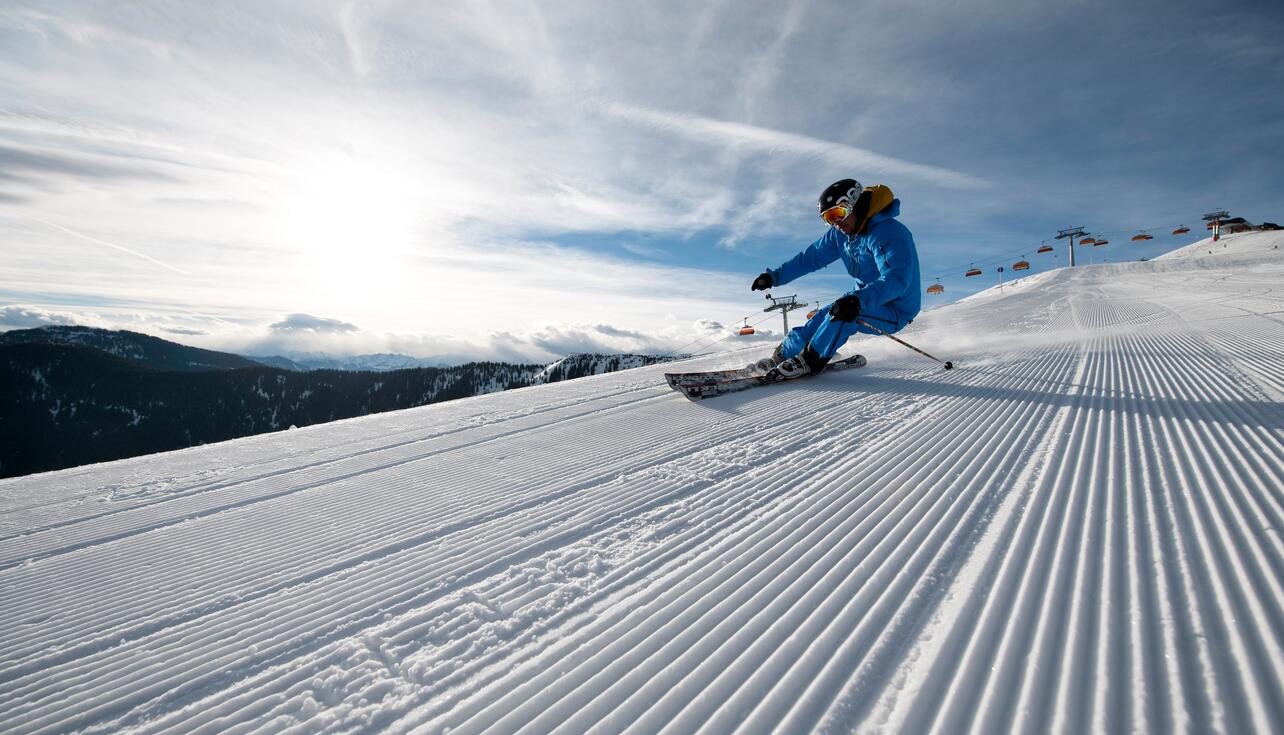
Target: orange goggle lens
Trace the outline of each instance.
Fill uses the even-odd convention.
[[[820,217],[829,225],[835,225],[842,220],[847,217],[851,210],[844,206],[835,206],[821,212]]]

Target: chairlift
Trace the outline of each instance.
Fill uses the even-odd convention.
[[[936,284],[930,285],[927,289],[927,294],[941,294],[945,291],[943,285],[939,283],[939,277]]]
[[[982,275],[982,269],[976,268],[973,264],[965,274],[965,277],[969,277],[978,276]]]
[[[1030,265],[1028,261],[1024,260],[1020,260],[1013,264],[1012,269],[1014,271],[1020,271],[1029,269]]]
[[[738,330],[738,336],[746,336],[753,335],[757,332],[753,327],[748,325],[746,316],[744,325]]]
[[[1154,237],[1142,231],[1135,235],[1130,240],[1134,242],[1152,240]]]
[[[1048,245],[1044,245],[1037,249],[1038,254],[1041,254],[1054,252],[1054,248]]]
[[[1090,237],[1085,237],[1080,240],[1080,245],[1093,245],[1097,242],[1094,238]]]
[[[1189,228],[1184,225],[1182,225],[1178,228],[1173,230],[1172,233],[1174,235],[1182,235],[1186,234],[1190,232],[1190,228]]]
[[[1109,244],[1109,240],[1100,240],[1096,241],[1095,246],[1103,246]]]

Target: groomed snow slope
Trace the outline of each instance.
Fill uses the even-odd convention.
[[[957,731],[1284,731],[1284,249],[1284,237],[1262,232],[1202,243],[1162,260],[1045,273],[925,314],[903,336],[959,365],[951,373],[881,337],[849,343],[870,357],[870,367],[693,403],[663,386],[664,365],[0,483],[0,730],[7,732],[502,732]],[[748,352],[684,364],[743,364]]]

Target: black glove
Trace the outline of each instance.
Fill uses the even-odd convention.
[[[775,286],[773,277],[769,271],[765,271],[752,282],[751,291],[766,290]]]
[[[858,294],[847,294],[839,298],[831,305],[829,313],[830,317],[836,320],[846,322],[850,322],[858,318],[861,312],[861,306]]]

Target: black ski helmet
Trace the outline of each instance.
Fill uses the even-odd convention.
[[[832,184],[823,191],[818,200],[818,210],[822,212],[836,206],[845,206],[849,208],[853,207],[863,189],[862,185],[857,180],[848,178],[840,180]]]

